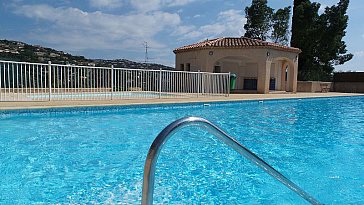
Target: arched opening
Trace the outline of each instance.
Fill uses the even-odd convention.
[[[295,79],[295,65],[293,61],[289,59],[281,57],[282,58],[277,58],[272,62],[270,76],[271,74],[270,90],[271,91],[281,91],[294,92],[295,90],[295,85],[294,87]]]
[[[255,60],[245,56],[226,56],[226,57],[219,59],[213,63],[213,72],[218,73],[225,73],[229,72],[235,74],[237,78],[236,79],[236,83],[235,92],[244,93],[257,93],[258,67],[258,62]]]

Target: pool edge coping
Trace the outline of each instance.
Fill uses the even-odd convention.
[[[280,95],[274,94],[249,96],[249,94],[241,95],[237,95],[238,98],[232,98],[228,97],[224,98],[195,98],[173,99],[151,99],[131,100],[103,101],[52,101],[30,102],[7,102],[5,104],[15,103],[20,104],[12,107],[1,107],[5,102],[0,102],[0,112],[3,111],[30,110],[54,109],[61,108],[81,108],[104,107],[127,107],[155,105],[174,105],[193,104],[222,103],[252,101],[282,100],[297,99],[323,98],[342,97],[349,97],[364,96],[364,94],[356,93],[327,93],[323,94],[311,93],[301,93],[297,94],[286,94]],[[37,105],[24,106],[23,104],[29,104],[41,104]],[[247,98],[239,98],[241,97],[249,97]],[[233,96],[234,94],[230,95]]]

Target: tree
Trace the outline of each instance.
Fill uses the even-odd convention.
[[[245,10],[247,22],[244,26],[244,28],[246,32],[244,36],[246,37],[263,40],[265,41],[269,36],[269,34],[271,27],[271,20],[273,12],[273,9],[267,6],[267,0],[252,0],[252,4],[250,7],[246,7]]]
[[[246,29],[245,37],[264,40],[270,40],[276,43],[287,45],[289,37],[289,25],[290,11],[291,7],[286,7],[282,9],[278,9],[274,14],[274,10],[267,5],[267,0],[252,0],[252,4],[250,7],[246,7],[245,10],[247,22],[244,26],[245,31]]]
[[[292,29],[291,46],[299,48],[302,50],[299,60],[299,65],[298,80],[330,80],[335,65],[342,64],[350,60],[354,55],[345,53],[347,52],[345,42],[341,40],[345,35],[345,31],[348,21],[348,17],[346,13],[349,4],[349,0],[341,0],[336,6],[328,7],[325,10],[324,14],[319,15],[318,11],[321,5],[318,3],[313,3],[309,0],[294,0],[293,16],[292,21]]]
[[[288,44],[289,32],[289,28],[290,12],[291,8],[290,6],[282,9],[278,9],[273,15],[272,18],[272,26],[273,30],[271,36],[272,41],[276,43],[281,43],[279,44],[287,45]]]
[[[322,75],[324,79],[326,79],[331,76],[335,65],[340,65],[352,59],[353,54],[347,54],[346,45],[342,40],[346,33],[346,29],[348,24],[348,17],[346,14],[349,4],[349,0],[341,0],[338,4],[330,7],[326,8],[324,13],[320,16],[318,24],[321,29],[320,36],[320,40],[317,45],[318,67],[316,70],[323,72]]]
[[[311,74],[314,58],[315,57],[314,52],[316,48],[317,39],[315,34],[317,30],[316,23],[319,17],[318,12],[320,4],[316,3],[312,3],[308,0],[294,0],[293,14],[292,21],[292,27],[291,46],[299,48],[303,51],[302,52],[299,59],[299,63],[298,80],[307,80],[312,79]]]

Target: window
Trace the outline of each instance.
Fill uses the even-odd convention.
[[[213,72],[216,73],[221,73],[221,66],[214,66],[214,68]]]
[[[184,71],[184,64],[180,64],[180,70],[183,71]]]
[[[272,78],[270,79],[269,90],[275,90],[276,88],[275,83],[276,85],[276,79],[274,78]]]
[[[187,63],[186,66],[186,71],[191,71],[191,68],[190,63]]]
[[[257,79],[244,79],[244,84],[243,89],[246,90],[257,90]]]

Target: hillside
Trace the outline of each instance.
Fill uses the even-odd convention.
[[[25,62],[42,63],[48,63],[49,60],[54,64],[66,64],[79,65],[90,66],[111,67],[111,65],[121,68],[144,69],[157,69],[170,70],[175,69],[171,67],[158,64],[151,64],[139,63],[124,59],[109,60],[97,59],[88,59],[83,56],[74,56],[65,52],[43,47],[38,45],[31,45],[18,41],[0,40],[0,60],[17,61]]]

